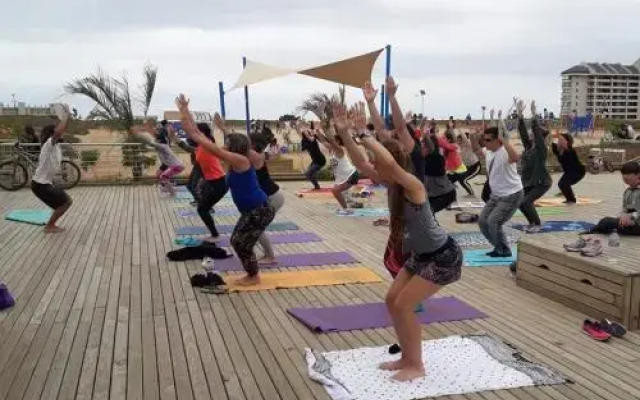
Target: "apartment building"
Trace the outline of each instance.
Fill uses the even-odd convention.
[[[42,106],[36,106],[28,105],[23,102],[18,102],[12,106],[0,103],[0,116],[54,116],[55,114],[53,104],[46,105]]]
[[[583,63],[574,66],[562,72],[562,82],[561,109],[562,115],[568,115],[575,112],[579,115],[596,114],[608,119],[640,120],[640,59],[632,65],[628,65],[605,63]]]

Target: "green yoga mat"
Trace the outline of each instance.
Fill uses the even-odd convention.
[[[4,219],[10,220],[15,222],[19,222],[36,225],[45,225],[49,220],[51,216],[52,212],[51,210],[13,210],[6,215]]]
[[[567,212],[566,208],[556,207],[537,207],[536,210],[537,211],[539,216],[554,216],[566,214]],[[514,216],[518,217],[522,217],[524,215],[518,210],[515,214]]]

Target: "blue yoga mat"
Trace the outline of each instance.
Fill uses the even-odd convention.
[[[217,208],[213,210],[211,214],[215,216],[221,216],[219,217],[228,216],[239,216],[240,214],[238,210],[234,208],[229,207],[225,208]],[[181,209],[174,210],[178,216],[183,217],[194,217],[198,216],[197,210]]]
[[[190,226],[188,227],[180,227],[175,230],[176,235],[205,235],[210,233],[207,228],[203,226]],[[294,223],[290,222],[274,222],[267,227],[267,231],[294,231],[300,228]],[[217,225],[216,227],[220,235],[221,234],[229,234],[233,232],[235,225]]]
[[[589,230],[595,226],[594,224],[588,222],[582,221],[547,221],[543,223],[543,228],[541,233],[554,232],[580,232]],[[511,228],[519,230],[524,231],[527,226],[526,224],[512,224]]]
[[[5,219],[10,220],[16,222],[21,222],[29,224],[38,225],[46,225],[50,218],[52,214],[52,210],[41,210],[34,209],[30,210],[14,210],[5,215]]]
[[[389,217],[389,210],[386,208],[363,208],[361,209],[350,209],[347,211],[339,210],[335,213],[339,216],[346,217]]]
[[[507,266],[516,261],[517,259],[517,250],[514,246],[512,249],[512,257],[492,257],[485,255],[492,250],[490,249],[476,249],[464,250],[464,265],[470,267],[497,266]]]
[[[473,231],[469,232],[458,232],[450,233],[450,236],[462,247],[467,247],[490,246],[490,244],[481,232],[477,231]],[[511,234],[507,234],[507,239],[509,243],[514,243],[518,241],[518,237],[512,236]]]

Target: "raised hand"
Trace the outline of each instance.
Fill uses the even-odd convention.
[[[225,121],[220,114],[216,112],[214,115],[214,123],[217,128],[221,131],[224,131],[225,129]]]
[[[355,105],[354,109],[354,113],[352,119],[353,124],[357,132],[359,132],[367,129],[367,121],[365,109],[365,104],[362,102],[360,102]]]
[[[494,119],[495,112],[496,111],[492,108],[489,113],[491,121],[492,120]]]
[[[532,100],[530,107],[530,110],[533,118],[535,118],[537,114],[537,112],[536,114],[537,109],[536,105],[535,100]]]
[[[386,79],[386,90],[389,96],[394,96],[397,92],[398,86],[392,76],[388,76]]]
[[[377,99],[378,90],[374,88],[370,81],[366,81],[365,84],[363,88],[363,94],[367,102],[373,102]]]
[[[498,119],[502,119],[502,116],[503,114],[501,109],[499,110],[497,116],[498,114]]]
[[[347,111],[345,106],[338,104],[334,104],[333,109],[333,123],[338,134],[342,135],[344,134],[348,134],[349,125],[349,121],[347,117]]]
[[[522,117],[525,109],[525,105],[523,100],[522,99],[518,99],[516,103],[516,111],[519,117]]]
[[[184,114],[186,112],[188,112],[189,102],[189,101],[185,96],[184,94],[180,94],[176,99],[175,101],[176,105],[177,106],[179,111]]]

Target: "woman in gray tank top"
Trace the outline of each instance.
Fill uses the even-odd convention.
[[[410,162],[408,156],[399,158],[406,161],[400,166],[398,156],[394,157],[387,149],[388,143],[381,144],[366,130],[366,117],[364,111],[364,104],[359,104],[351,112],[354,120],[349,122],[344,106],[335,106],[334,111],[334,124],[355,164],[363,156],[348,131],[351,124],[355,125],[362,145],[374,155],[375,163],[367,173],[372,179],[387,185],[395,210],[390,210],[391,219],[398,218],[403,219],[403,251],[409,253],[408,260],[399,272],[386,296],[387,306],[394,322],[394,328],[403,353],[398,361],[382,363],[378,368],[396,372],[391,378],[397,381],[408,381],[425,376],[425,369],[422,358],[421,329],[414,311],[417,305],[433,295],[443,286],[456,281],[461,277],[462,252],[459,246],[435,221],[429,204],[425,187],[410,171]]]

